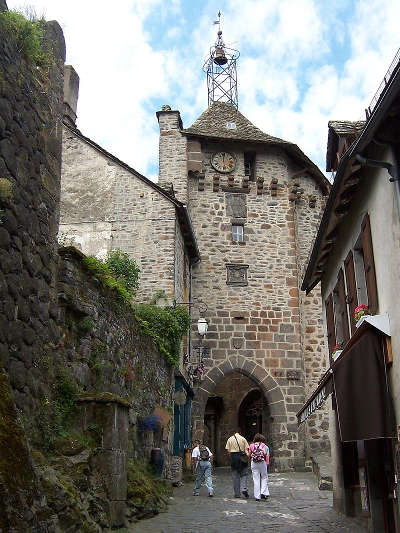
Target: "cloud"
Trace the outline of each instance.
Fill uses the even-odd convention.
[[[330,2],[306,0],[221,0],[223,37],[228,45],[241,50],[241,56],[238,63],[239,109],[259,127],[268,133],[294,142],[323,169],[325,156],[328,119],[361,119],[398,46],[398,21],[400,17],[400,3],[396,0],[337,0]],[[157,171],[158,147],[158,126],[154,112],[166,103],[180,110],[185,126],[189,126],[208,105],[205,76],[201,68],[216,37],[216,27],[212,23],[217,14],[214,0],[116,0],[112,5],[104,0],[69,0],[30,0],[37,12],[59,21],[63,27],[67,45],[67,61],[75,67],[81,79],[80,99],[78,105],[78,127],[87,135],[141,172],[154,178]],[[18,6],[20,1],[8,0],[9,8]]]

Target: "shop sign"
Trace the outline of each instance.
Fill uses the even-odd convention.
[[[319,408],[325,400],[327,396],[326,393],[326,386],[324,386],[318,393],[301,413],[299,417],[299,423],[301,424]]]

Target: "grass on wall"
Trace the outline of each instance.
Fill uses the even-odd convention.
[[[44,46],[45,24],[44,18],[37,18],[33,13],[27,18],[21,12],[4,10],[0,12],[0,28],[9,38],[14,40],[17,46],[19,53],[31,64],[40,67],[49,67],[53,61],[53,54]]]

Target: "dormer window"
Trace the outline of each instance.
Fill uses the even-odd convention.
[[[249,181],[254,181],[255,177],[255,159],[256,155],[255,152],[245,152],[244,155],[244,166],[245,176],[248,176]]]

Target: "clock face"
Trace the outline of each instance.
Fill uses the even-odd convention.
[[[211,158],[211,166],[219,172],[223,173],[227,173],[232,172],[235,168],[236,161],[234,156],[230,153],[226,152],[218,152],[213,154]]]

